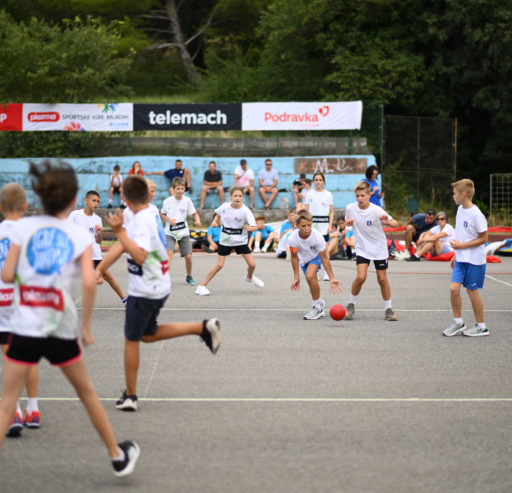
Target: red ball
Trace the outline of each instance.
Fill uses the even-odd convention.
[[[332,319],[337,321],[341,320],[345,317],[346,313],[345,307],[339,304],[334,304],[330,309],[330,315]]]

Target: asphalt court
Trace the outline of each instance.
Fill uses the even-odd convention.
[[[210,284],[211,296],[199,297],[185,283],[184,259],[175,258],[172,268],[173,291],[160,315],[161,322],[198,320],[215,316],[221,320],[223,344],[215,357],[193,336],[142,346],[138,388],[140,410],[133,414],[116,411],[113,405],[123,387],[123,332],[124,308],[108,285],[99,286],[92,323],[97,343],[84,351],[89,371],[119,439],[136,439],[143,452],[133,476],[121,481],[114,478],[104,450],[73,391],[60,373],[45,362],[40,365],[40,407],[43,414],[41,430],[24,430],[21,439],[6,439],[0,453],[1,491],[215,491],[366,491],[392,492],[427,491],[512,491],[511,362],[512,258],[502,257],[502,264],[489,264],[482,295],[491,336],[478,338],[444,338],[440,333],[452,321],[448,288],[450,277],[449,263],[390,261],[389,276],[397,322],[384,322],[384,310],[373,266],[357,303],[354,321],[302,320],[310,305],[309,291],[302,277],[300,293],[291,293],[292,272],[290,263],[268,254],[258,254],[255,274],[266,282],[261,290],[244,281],[245,263],[241,257],[229,256],[224,268]],[[346,303],[355,271],[355,262],[333,261],[334,274],[344,283],[342,295],[328,295],[328,283],[320,281],[325,304]],[[194,254],[194,277],[198,282],[215,263],[216,255]],[[128,276],[124,259],[110,270],[124,287]],[[474,323],[468,296],[463,292],[463,315],[467,325]]]

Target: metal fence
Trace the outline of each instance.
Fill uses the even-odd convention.
[[[502,173],[498,174],[490,174],[490,200],[489,209],[490,215],[503,220],[506,221],[510,220],[512,216],[512,173]]]

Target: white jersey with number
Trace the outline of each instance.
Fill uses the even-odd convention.
[[[102,220],[98,215],[93,212],[91,216],[85,215],[84,209],[71,211],[69,218],[73,223],[81,227],[87,231],[91,239],[93,251],[92,256],[92,260],[102,260],[101,245],[96,241],[96,226],[102,228]]]
[[[346,205],[345,220],[354,219],[352,226],[355,238],[355,254],[369,260],[383,260],[388,258],[388,254],[387,241],[380,218],[384,214],[388,216],[389,220],[393,220],[391,216],[379,206],[370,203],[368,208],[364,209],[360,208],[357,202]]]
[[[291,234],[288,240],[288,246],[291,250],[296,248],[299,259],[301,265],[305,265],[319,255],[326,248],[325,241],[321,233],[314,229],[311,230],[311,234],[306,238],[301,237],[297,228]]]
[[[232,207],[231,203],[224,203],[214,211],[215,213],[220,216],[221,222],[221,227],[220,244],[226,246],[236,246],[243,245],[248,243],[248,232],[244,229],[244,225],[252,226],[256,226],[254,215],[247,206],[242,205],[242,207],[237,209]]]
[[[160,299],[170,294],[171,282],[168,267],[168,261],[165,236],[162,224],[155,212],[155,207],[148,207],[137,212],[127,224],[126,229],[129,238],[136,243],[138,247],[147,252],[146,260],[141,265],[137,264],[129,254],[127,254],[129,278],[129,295],[132,296],[153,299]]]
[[[191,216],[197,212],[190,198],[184,196],[179,200],[172,196],[164,200],[161,210],[167,217],[175,220],[176,224],[174,227],[167,221],[163,221],[166,235],[170,236],[178,240],[190,234],[189,228],[187,222],[187,216]]]
[[[461,242],[468,242],[479,237],[480,234],[486,232],[488,228],[487,222],[485,217],[476,204],[466,209],[461,205],[459,205],[456,216],[455,239]],[[461,262],[466,262],[475,265],[481,265],[486,263],[485,243],[475,247],[459,249],[455,250],[456,261]]]
[[[9,323],[12,313],[12,303],[14,295],[14,284],[8,283],[4,283],[0,278],[0,332],[10,332]],[[12,231],[16,225],[16,221],[5,219],[0,225],[0,273],[3,269],[4,263],[11,244]]]
[[[313,228],[319,231],[323,235],[328,234],[328,230],[330,215],[330,209],[333,204],[333,198],[331,192],[325,190],[321,191],[311,190],[305,199],[305,204],[308,205],[308,209],[313,217]]]
[[[55,337],[65,339],[75,339],[78,335],[78,318],[73,296],[74,282],[81,277],[80,257],[91,243],[89,235],[83,234],[83,229],[66,219],[62,220],[53,216],[44,216],[25,217],[18,221],[12,232],[12,245],[20,246],[20,254],[16,268],[13,310],[10,324],[11,332],[24,336],[37,337]]]

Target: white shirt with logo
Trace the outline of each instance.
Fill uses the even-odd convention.
[[[436,235],[443,232],[447,235],[438,239],[444,244],[443,245],[450,249],[448,251],[454,251],[450,243],[451,240],[454,239],[455,234],[455,230],[450,224],[446,223],[442,230],[441,229],[440,225],[436,225],[430,230],[432,234]]]
[[[243,205],[238,209],[232,207],[231,203],[224,203],[214,211],[215,213],[220,216],[221,222],[221,227],[220,244],[226,246],[238,246],[248,244],[248,232],[243,228],[246,223],[249,226],[256,226],[254,215],[247,206]]]
[[[329,219],[330,213],[330,208],[333,204],[333,200],[332,193],[326,190],[321,191],[311,190],[305,199],[304,203],[308,205],[308,209],[313,217],[313,228],[319,231],[323,235],[328,234]]]
[[[81,277],[80,257],[91,243],[89,235],[83,234],[83,229],[66,219],[62,220],[53,216],[44,215],[23,218],[18,221],[12,231],[12,243],[20,246],[20,255],[16,268],[13,312],[10,323],[11,332],[22,336],[39,337],[54,337],[72,340],[78,337],[78,318],[73,296],[74,282]]]
[[[136,264],[131,255],[127,254],[129,278],[129,295],[137,297],[152,299],[161,299],[168,295],[171,289],[171,281],[168,269],[168,262],[165,235],[161,221],[155,213],[155,207],[150,206],[137,212],[125,227],[130,239],[136,243],[138,247],[147,252],[146,258],[142,265]]]
[[[110,178],[112,186],[117,187],[121,187],[122,182],[123,180],[123,176],[120,174],[117,175],[113,174],[109,176],[111,177]]]
[[[9,322],[12,314],[12,303],[14,296],[14,284],[10,283],[4,283],[0,278],[0,332],[10,332]],[[4,263],[11,244],[12,229],[16,226],[17,221],[9,220],[6,219],[0,223],[0,273],[3,269]]]
[[[250,185],[251,180],[254,180],[255,176],[254,177],[254,172],[250,169],[243,170],[242,166],[239,165],[235,170],[235,175],[238,177],[236,182],[236,186],[247,187]]]
[[[355,254],[369,260],[384,260],[388,258],[388,254],[387,241],[380,218],[381,215],[386,214],[391,221],[391,216],[379,206],[370,203],[368,208],[364,209],[360,208],[357,202],[346,205],[345,220],[354,219],[352,226],[355,238]]]
[[[459,205],[456,216],[455,239],[464,243],[478,238],[481,233],[486,232],[488,228],[486,218],[476,205],[466,209]],[[466,262],[475,265],[481,265],[486,263],[485,243],[474,247],[455,250],[455,257],[457,262]]]
[[[164,200],[161,210],[161,212],[170,218],[175,220],[176,224],[174,227],[167,221],[163,221],[164,224],[165,234],[178,240],[190,234],[189,228],[187,222],[187,216],[191,216],[197,212],[190,198],[183,196],[181,200],[178,200],[172,196]]]
[[[305,265],[319,255],[326,248],[325,241],[321,233],[314,229],[311,230],[311,234],[306,238],[300,237],[299,230],[295,229],[291,234],[288,240],[288,247],[297,249],[299,260],[301,265]]]
[[[93,248],[92,257],[93,260],[101,260],[102,258],[101,246],[96,240],[96,226],[102,227],[102,220],[98,215],[93,212],[91,216],[85,215],[84,209],[71,211],[69,218],[73,223],[81,227],[87,231],[91,239]]]

